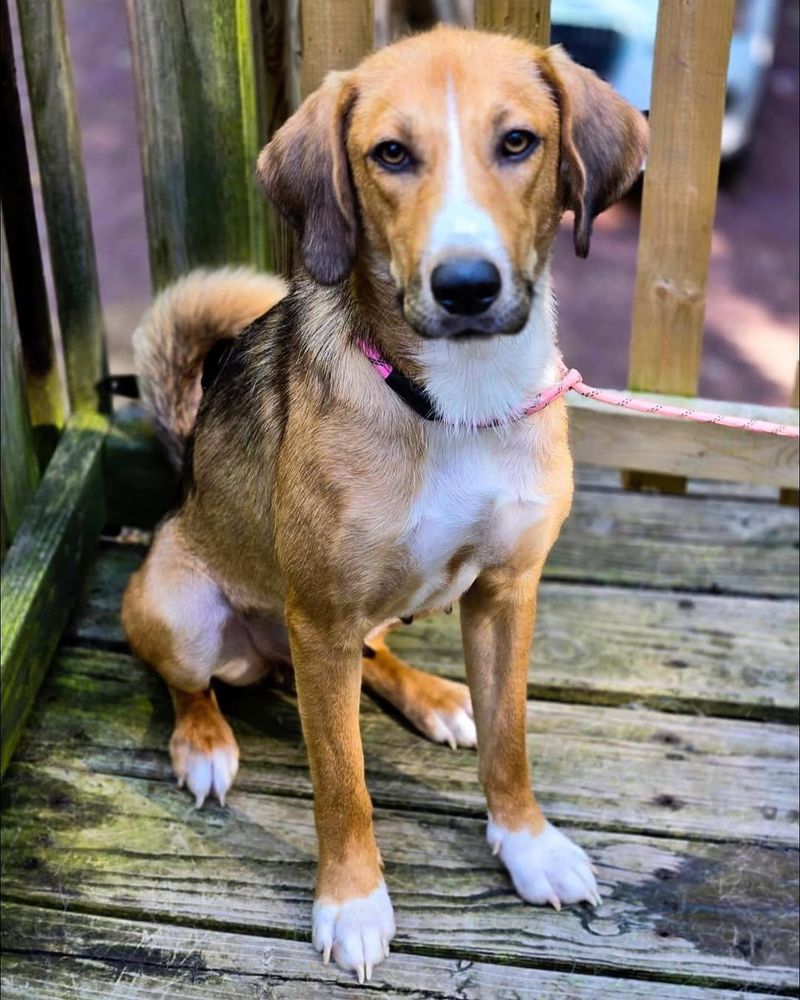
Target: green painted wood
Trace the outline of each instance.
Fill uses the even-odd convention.
[[[35,436],[39,438],[44,458],[49,458],[57,442],[58,432],[64,422],[64,407],[37,225],[23,120],[21,111],[7,0],[0,1],[0,119],[3,123],[3,154],[0,158],[0,193],[3,209],[3,225],[14,251],[10,267],[19,327],[28,401]]]
[[[0,233],[0,433],[3,442],[0,451],[0,482],[2,486],[2,502],[4,542],[2,549],[3,554],[23,520],[26,507],[39,481],[39,467],[26,395],[20,339],[4,227]]]
[[[648,710],[530,701],[528,708],[528,745],[538,797],[553,820],[628,832],[654,830],[665,836],[796,845],[798,834],[798,748],[795,726],[663,713]],[[79,759],[91,770],[104,773],[124,773],[157,780],[172,781],[166,749],[171,731],[172,711],[165,686],[153,671],[126,655],[91,649],[62,650],[34,713],[20,758],[30,763]],[[390,719],[365,697],[361,719],[369,787],[376,803],[390,807],[407,807],[443,814],[483,815],[486,807],[478,782],[475,753],[444,750]],[[242,791],[311,797],[311,790],[296,706],[291,698],[266,690],[220,688],[221,703],[241,744],[242,762],[236,786]]]
[[[639,975],[686,984],[790,989],[796,985],[797,852],[731,843],[716,844],[574,829],[568,832],[593,855],[603,903],[596,911],[579,905],[560,912],[526,905],[515,896],[505,871],[487,848],[484,819],[378,809],[375,818],[387,882],[396,909],[398,953],[423,953],[443,958],[616,975]],[[44,760],[32,766],[16,762],[8,774],[3,826],[3,892],[8,900],[100,914],[210,929],[308,939],[316,851],[312,804],[292,797],[234,792],[229,809],[195,810],[170,782],[144,781],[126,776],[91,773],[74,747],[71,767]]]
[[[152,281],[159,289],[180,274],[199,265],[225,265],[239,262],[266,266],[265,206],[253,175],[259,145],[252,44],[250,0],[188,0],[179,4],[168,0],[126,0],[136,86]]]
[[[71,65],[61,0],[19,0],[18,11],[48,236],[50,261],[55,285],[70,405],[77,411],[109,408],[109,398],[97,392],[96,385],[107,369],[101,305],[87,190],[83,165]]]
[[[0,584],[0,602],[3,608],[0,653],[0,680],[3,724],[0,775],[6,768],[79,591],[82,576],[91,557],[104,517],[101,451],[107,420],[98,415],[88,413],[71,417],[43,479],[27,507],[26,514],[4,562]]]
[[[322,963],[306,942],[269,937],[262,932],[246,934],[129,920],[9,903],[3,905],[3,992],[11,1000],[103,1000],[111,994],[117,1000],[149,1000],[158,995],[175,1000],[263,1000],[271,995],[286,1000],[341,1000],[379,996],[389,999],[412,996],[429,1000],[505,998],[509,1000],[595,1000],[599,997],[615,1000],[736,1000],[742,992],[675,984],[646,982],[535,968],[520,968],[394,952],[374,973],[373,984],[360,987],[348,975]],[[750,1000],[765,1000],[768,995],[747,990]]]
[[[595,704],[639,704],[669,712],[689,712],[790,722],[797,721],[799,700],[797,662],[798,606],[795,601],[683,594],[547,581],[540,586],[537,632],[528,672],[529,697]],[[83,598],[66,633],[70,640],[124,649],[125,640],[119,617],[121,596],[130,574],[141,564],[145,550],[132,545],[104,545],[89,571]],[[421,619],[392,633],[391,649],[414,665],[441,676],[463,680],[464,672],[458,609],[451,615]]]

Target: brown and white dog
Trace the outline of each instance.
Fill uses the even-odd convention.
[[[561,214],[573,210],[575,251],[588,253],[592,218],[624,193],[642,168],[647,134],[643,117],[560,50],[475,31],[441,28],[380,50],[351,72],[332,74],[277,133],[258,159],[258,174],[268,196],[297,229],[302,263],[287,292],[279,280],[245,271],[196,272],[162,294],[134,338],[142,389],[172,455],[184,465],[185,489],[181,507],[160,525],[148,558],[126,588],[122,618],[132,649],[166,679],[175,704],[175,730],[169,747],[176,776],[201,802],[212,792],[222,803],[238,769],[238,745],[218,706],[210,681],[246,684],[292,662],[314,787],[319,859],[313,922],[313,945],[362,978],[387,955],[395,927],[373,828],[359,729],[361,682],[391,703],[433,741],[479,748],[479,775],[489,804],[488,838],[524,900],[555,905],[600,899],[585,853],[545,820],[531,789],[526,743],[526,681],[540,570],[572,502],[572,470],[563,400],[525,419],[515,419],[528,400],[558,377],[549,253]],[[460,599],[468,687],[426,675],[392,656],[383,637],[399,619],[446,607]],[[437,419],[425,419],[378,375],[363,346],[391,362],[430,401]],[[201,393],[204,358],[216,340],[237,337],[213,382]]]

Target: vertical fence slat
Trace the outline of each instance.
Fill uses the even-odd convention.
[[[152,278],[156,289],[195,266],[245,263],[266,266],[265,208],[254,178],[254,167],[259,149],[250,0],[127,0],[129,30],[134,69]]]
[[[38,483],[39,468],[24,386],[24,377],[18,328],[4,226],[0,232],[0,361],[0,413],[2,441],[0,452],[0,481],[2,488],[2,554],[4,554],[23,518],[26,506]]]
[[[699,373],[708,270],[716,197],[729,49],[735,0],[660,0],[650,108],[651,145],[645,174],[630,355],[629,386],[632,390],[695,396]],[[644,481],[635,475],[628,477],[628,486],[654,485],[680,491],[683,483],[668,478]]]
[[[374,47],[374,16],[372,0],[315,0],[301,5],[301,33],[302,55],[300,70],[301,93],[304,98],[319,86],[328,71],[348,69],[354,66]]]
[[[10,267],[22,352],[31,422],[51,438],[54,448],[56,432],[64,423],[64,408],[42,261],[16,73],[7,0],[0,1],[0,111],[5,150],[0,160],[0,189],[2,200],[4,224],[8,242],[14,249]],[[47,442],[42,442],[46,453],[52,450]]]
[[[800,505],[800,489],[784,489],[780,491],[780,504],[791,506],[796,506]],[[791,404],[796,410],[800,405],[800,361],[796,367]]]
[[[61,0],[19,0],[18,10],[49,242],[51,265],[55,284],[69,400],[75,411],[107,408],[108,400],[97,397],[96,382],[106,373],[106,357],[98,281],[71,68]]]
[[[478,28],[512,34],[528,39],[538,45],[545,46],[549,44],[550,32],[550,0],[528,0],[524,2],[517,0],[477,0],[475,7],[475,23]]]
[[[298,34],[299,0],[286,0],[278,4],[270,0],[253,0],[253,26],[254,60],[260,147],[266,143],[299,103],[299,45]],[[267,266],[281,274],[290,275],[293,269],[294,238],[291,228],[271,205],[266,204]]]

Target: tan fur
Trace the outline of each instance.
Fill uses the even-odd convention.
[[[407,528],[426,495],[430,462],[447,462],[447,429],[426,423],[385,386],[353,342],[367,336],[412,377],[424,371],[419,335],[409,319],[424,283],[424,238],[449,189],[444,147],[448,109],[457,101],[466,182],[481,211],[490,217],[511,263],[511,307],[527,315],[534,285],[543,276],[558,220],[566,206],[576,210],[576,248],[588,249],[590,218],[634,179],[647,135],[639,116],[557,50],[543,51],[518,40],[450,29],[432,32],[377,52],[351,73],[333,75],[275,135],[259,159],[259,174],[269,195],[300,231],[303,262],[287,298],[240,338],[224,371],[200,403],[183,505],[156,533],[152,551],[126,591],[122,617],[133,649],[159,671],[174,691],[177,746],[198,753],[231,753],[230,737],[208,692],[212,676],[244,684],[291,655],[313,783],[319,849],[317,900],[330,906],[370,895],[381,885],[381,862],[373,830],[358,720],[361,680],[429,734],[432,711],[472,711],[464,687],[428,677],[394,657],[383,640],[387,622],[425,609],[426,563]],[[461,598],[464,644],[480,752],[480,775],[494,821],[511,831],[542,832],[544,820],[531,790],[525,740],[525,692],[539,575],[572,501],[572,473],[563,400],[488,440],[506,465],[526,469],[525,495],[500,501],[490,493],[474,515],[470,539],[455,538],[429,594],[433,608],[451,602],[445,597],[474,563],[476,577]],[[203,349],[198,331],[181,331],[194,342],[155,354],[156,330],[170,344],[184,319],[179,295],[162,298],[149,322],[144,366],[171,443],[178,449],[194,418]],[[393,175],[379,169],[369,154],[376,143],[395,137],[413,145],[422,166],[412,175]],[[526,126],[541,138],[535,154],[512,170],[498,164],[494,151],[502,129]],[[234,331],[279,288],[268,284],[216,323]],[[193,279],[208,303],[232,286],[212,275]],[[362,658],[362,643],[369,634],[376,655]],[[465,449],[472,435],[495,433],[458,430]]]

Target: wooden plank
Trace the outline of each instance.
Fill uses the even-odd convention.
[[[26,507],[39,481],[39,467],[26,396],[21,349],[4,225],[0,233],[0,434],[3,438],[0,453],[0,482],[2,486],[2,506],[5,541],[2,551],[4,552],[23,520]]]
[[[800,489],[797,488],[798,478],[795,475],[794,488],[787,488],[782,490],[780,494],[780,502],[786,505],[798,506],[800,503]],[[800,405],[800,362],[796,365],[792,396],[792,407],[797,410]]]
[[[561,912],[527,906],[514,895],[507,876],[486,845],[484,819],[378,809],[375,817],[389,891],[393,895],[397,921],[396,953],[425,953],[441,958],[618,975],[643,975],[685,984],[790,989],[796,984],[797,852],[730,843],[713,844],[606,832],[569,830],[595,860],[603,903],[596,911],[579,905]],[[8,900],[91,912],[137,920],[157,920],[203,928],[307,939],[314,874],[315,836],[311,803],[293,798],[234,792],[229,808],[195,811],[173,785],[42,762],[33,767],[17,763],[9,772],[4,819],[4,894]]]
[[[212,0],[177,4],[168,0],[126,0],[135,79],[152,279],[156,289],[198,265],[253,264],[263,268],[266,259],[265,202],[254,181],[254,166],[259,147],[253,59],[250,0]]]
[[[707,718],[650,711],[531,701],[528,710],[529,750],[540,800],[554,820],[625,831],[657,830],[665,836],[796,844],[798,830],[796,728],[773,723]],[[173,716],[165,688],[157,675],[127,656],[94,649],[63,650],[35,711],[18,758],[31,762],[58,761],[77,755],[93,772],[133,774],[150,779],[171,780],[166,751]],[[392,723],[365,698],[361,718],[369,785],[377,804],[451,814],[484,815],[485,805],[477,780],[475,755],[469,751],[453,752],[429,743],[406,728]],[[220,697],[242,747],[242,766],[236,784],[242,791],[311,796],[305,755],[294,701],[275,692],[220,688]]]
[[[705,309],[706,289],[716,197],[728,61],[735,0],[663,0],[659,5],[650,107],[651,142],[645,175],[632,323],[629,381],[630,389],[693,396],[697,393]],[[630,475],[626,483],[631,487],[653,486],[671,492],[681,492],[686,484],[679,478]]]
[[[374,46],[374,20],[372,0],[315,0],[302,6],[301,33],[302,56],[300,66],[300,84],[302,97],[306,97],[318,88],[327,73],[333,70],[344,70],[354,67]]]
[[[779,487],[797,485],[800,447],[797,439],[751,432],[627,411],[581,397],[573,393],[569,397],[570,441],[576,462],[619,468],[633,468],[674,476],[727,480]],[[651,399],[709,411],[745,416],[798,426],[797,412],[789,408],[773,408],[650,394],[641,394]]]
[[[10,264],[26,380],[26,389],[32,424],[36,427],[45,457],[49,458],[57,441],[57,432],[64,424],[64,408],[42,261],[16,73],[7,0],[0,0],[0,119],[3,123],[4,151],[0,161],[0,196],[2,200],[4,227],[14,251]]]
[[[489,997],[523,1000],[593,1000],[600,996],[613,1000],[651,1000],[655,995],[666,1000],[739,1000],[741,992],[692,986],[592,976],[579,973],[510,967],[394,952],[375,972],[373,985],[360,987],[333,965],[324,966],[307,943],[263,936],[160,924],[8,903],[3,905],[3,991],[8,1000],[84,1000],[114,996],[115,1000],[151,1000],[155,996],[168,996],[173,1000],[206,1000],[210,995],[221,1000],[262,1000],[273,991],[284,1000],[339,1000],[379,996],[389,998],[414,996],[440,1000],[457,996],[461,1000],[484,1000]],[[747,991],[751,1000],[762,1000],[771,995]]]
[[[514,2],[514,0],[477,0],[475,7],[475,24],[479,29],[501,32],[528,39],[537,45],[544,46],[549,45],[550,35],[550,0],[526,0],[526,2]]]
[[[633,703],[672,712],[690,712],[790,722],[798,719],[797,635],[799,610],[795,601],[770,601],[643,591],[544,581],[540,589],[536,639],[528,671],[529,697],[582,703],[616,705]],[[88,573],[84,596],[66,633],[68,640],[126,650],[119,614],[122,591],[131,573],[142,563],[143,550],[131,545],[104,545]],[[414,665],[441,676],[463,680],[464,673],[458,609],[451,615],[417,620],[411,627],[396,630],[391,637],[391,648]]]
[[[99,415],[85,413],[70,420],[7,555],[0,580],[0,602],[3,608],[0,656],[0,681],[3,723],[0,775],[4,772],[79,591],[79,586],[104,520],[101,451],[107,421]]]
[[[18,11],[47,226],[51,267],[55,286],[69,400],[74,411],[108,410],[111,401],[106,394],[98,393],[96,386],[107,370],[106,356],[99,288],[70,59],[61,0],[42,3],[37,0],[19,0]]]

